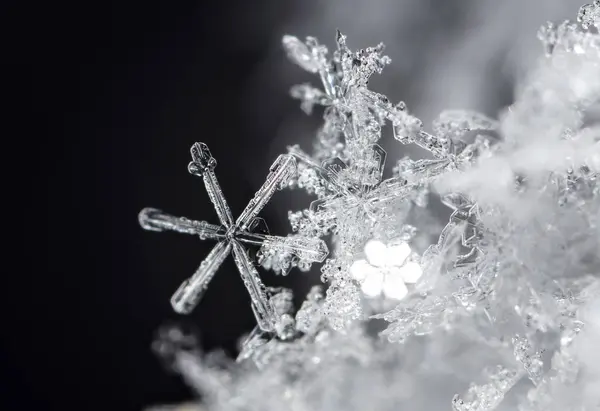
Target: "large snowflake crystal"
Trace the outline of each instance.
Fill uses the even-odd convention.
[[[356,248],[363,240],[380,223],[384,213],[389,210],[390,205],[407,199],[412,193],[413,187],[407,184],[406,180],[400,177],[382,181],[383,167],[385,163],[386,154],[379,145],[375,145],[367,151],[367,157],[348,165],[338,158],[325,165],[324,177],[334,189],[331,195],[311,203],[310,210],[322,220],[331,221],[335,226],[335,231],[341,242],[343,251],[352,254],[356,252]]]
[[[193,145],[190,173],[201,176],[222,224],[216,225],[173,217],[151,208],[140,213],[141,225],[150,230],[175,230],[219,242],[193,277],[184,283],[172,300],[176,311],[191,311],[224,258],[232,251],[251,298],[258,325],[243,342],[237,361],[221,362],[200,354],[186,334],[171,329],[161,335],[157,344],[160,355],[202,396],[204,405],[213,410],[399,410],[452,409],[456,411],[592,411],[600,408],[600,356],[597,349],[600,338],[600,43],[598,18],[599,1],[581,7],[577,23],[547,24],[537,32],[547,54],[515,91],[516,101],[495,119],[472,110],[444,110],[428,129],[400,103],[393,106],[387,98],[366,88],[370,77],[391,62],[381,45],[353,52],[348,49],[345,36],[338,32],[336,50],[329,56],[326,47],[310,37],[304,42],[287,35],[282,42],[292,62],[320,77],[322,89],[305,84],[292,88],[291,95],[301,100],[301,108],[309,114],[317,104],[326,108],[311,154],[294,145],[274,163],[264,185],[238,219],[234,221],[214,175],[215,162],[204,144]],[[264,287],[243,246],[258,246],[258,264],[286,275],[293,266],[306,271],[312,262],[322,262],[321,279],[329,288],[314,287],[295,312],[291,289]],[[288,213],[293,235],[271,237],[258,213],[278,188],[301,188],[316,198],[307,209]],[[427,151],[427,158],[397,160],[392,178],[384,178],[385,151],[377,144],[388,121],[399,143],[416,145]],[[436,202],[451,215],[441,223],[433,210]],[[323,240],[326,236],[332,247],[329,256]]]
[[[322,261],[326,258],[328,251],[324,242],[318,239],[277,237],[269,235],[264,220],[257,216],[275,192],[286,184],[286,180],[295,170],[295,160],[290,156],[280,156],[273,164],[265,182],[238,218],[234,221],[215,174],[216,161],[204,143],[196,143],[191,148],[192,160],[188,167],[189,173],[203,178],[207,192],[221,222],[221,226],[170,216],[157,209],[147,208],[140,212],[139,221],[143,228],[155,231],[171,230],[189,234],[197,235],[202,239],[217,239],[217,244],[202,263],[194,275],[183,283],[171,299],[175,310],[181,313],[189,313],[198,303],[212,278],[229,253],[233,251],[234,259],[244,283],[251,297],[251,306],[260,327],[268,331],[273,329],[277,320],[264,286],[243,244],[258,245],[291,254],[307,262]]]
[[[379,227],[384,228],[387,216],[406,205],[410,199],[415,198],[417,192],[422,189],[422,185],[409,183],[405,177],[400,175],[384,180],[382,179],[386,156],[386,152],[378,145],[372,145],[364,148],[360,153],[355,154],[352,160],[346,162],[339,157],[324,161],[322,165],[317,165],[299,154],[297,150],[293,150],[293,155],[299,157],[300,161],[310,164],[310,170],[315,170],[315,182],[323,189],[313,191],[321,198],[311,203],[310,209],[303,212],[290,214],[290,220],[295,231],[308,235],[322,236],[332,232],[336,234],[347,253],[354,254],[357,247],[363,246],[366,237]]]

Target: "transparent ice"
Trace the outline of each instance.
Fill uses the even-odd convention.
[[[243,244],[256,245],[288,253],[305,262],[323,261],[329,252],[323,240],[300,238],[291,239],[269,235],[265,221],[257,216],[274,193],[283,186],[295,168],[295,160],[290,156],[280,156],[273,164],[265,182],[235,222],[223,194],[215,174],[216,162],[205,143],[195,143],[191,149],[192,161],[188,166],[189,173],[203,178],[206,190],[219,218],[221,225],[217,226],[201,221],[192,221],[185,218],[177,218],[152,208],[143,209],[139,215],[139,221],[143,228],[154,231],[171,230],[184,233],[197,235],[202,239],[211,239],[219,241],[190,279],[186,280],[174,294],[171,301],[175,311],[182,313],[189,313],[195,308],[216,272],[227,256],[232,252],[237,267],[251,298],[251,307],[262,330],[271,331],[275,325],[276,316],[260,277]]]
[[[547,23],[537,32],[545,55],[515,91],[516,101],[494,119],[472,110],[445,110],[428,128],[401,102],[393,105],[387,97],[368,89],[369,79],[392,62],[381,45],[351,52],[346,37],[338,31],[333,53],[311,36],[304,41],[287,34],[282,44],[291,61],[319,78],[319,88],[307,83],[293,87],[290,93],[307,115],[323,107],[323,121],[310,152],[295,144],[276,160],[266,181],[240,217],[234,221],[214,174],[215,161],[204,144],[194,144],[189,172],[202,177],[221,223],[217,225],[173,217],[154,209],[145,209],[139,216],[143,227],[150,230],[172,230],[218,241],[193,278],[187,280],[172,301],[179,312],[191,311],[223,260],[231,251],[250,294],[258,326],[242,339],[236,360],[201,353],[196,338],[174,327],[162,332],[156,343],[158,354],[200,395],[199,406],[214,410],[455,410],[584,411],[600,409],[600,47],[599,18],[600,3],[596,0],[580,8],[576,22]],[[282,274],[308,270],[312,262],[322,262],[321,279],[327,286],[315,285],[296,310],[291,289],[265,287],[245,249],[248,245],[258,247],[256,263]],[[314,198],[312,204],[288,212],[292,232],[286,237],[271,237],[258,213],[276,190],[284,188],[302,189]],[[424,158],[397,158],[391,177],[385,174],[386,153],[378,144],[388,126],[399,143],[425,149]],[[450,213],[449,220],[439,223],[429,205],[437,197]]]

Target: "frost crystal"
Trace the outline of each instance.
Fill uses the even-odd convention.
[[[191,173],[202,177],[221,225],[173,217],[154,209],[143,209],[139,220],[146,230],[172,230],[218,241],[214,249],[172,299],[176,311],[190,312],[224,259],[231,251],[251,297],[258,325],[243,341],[236,361],[201,354],[189,334],[169,328],[157,338],[157,351],[202,397],[202,405],[212,410],[416,410],[453,409],[457,411],[592,411],[600,408],[600,356],[597,349],[600,338],[600,69],[599,0],[581,7],[577,23],[546,24],[537,32],[546,54],[515,91],[516,101],[495,119],[471,110],[444,110],[428,129],[405,106],[367,88],[369,79],[391,62],[381,45],[351,52],[345,36],[338,32],[333,53],[311,36],[304,41],[286,34],[282,43],[291,61],[319,78],[321,87],[303,84],[292,87],[291,94],[308,115],[317,106],[324,107],[323,122],[309,153],[296,144],[276,160],[265,183],[235,222],[214,175],[215,160],[200,142],[192,147]],[[305,272],[313,262],[322,262],[321,279],[328,287],[314,286],[296,311],[290,289],[264,287],[245,247],[257,247],[257,263],[284,275],[295,267]],[[288,213],[292,233],[285,237],[270,236],[258,213],[277,189],[303,189],[315,201]],[[426,151],[425,157],[395,159],[392,176],[385,175],[386,152],[377,144],[388,125],[401,145],[415,145]],[[451,218],[441,223],[433,210],[438,197]]]
[[[581,7],[578,14],[577,19],[582,25],[586,30],[591,26],[595,26],[597,30],[600,30],[600,0],[594,0],[592,4],[587,4]]]
[[[266,248],[277,249],[307,261],[323,261],[329,252],[323,241],[316,239],[288,239],[269,235],[264,220],[256,216],[278,188],[284,185],[286,180],[295,168],[295,160],[290,156],[280,156],[271,167],[265,183],[246,207],[238,219],[234,221],[215,174],[216,162],[205,143],[196,143],[191,147],[192,160],[188,167],[189,173],[203,178],[206,189],[218,215],[221,225],[217,226],[206,223],[170,216],[157,209],[147,208],[140,212],[139,221],[143,228],[155,231],[172,230],[189,234],[196,234],[202,239],[210,238],[219,241],[192,277],[184,282],[172,297],[172,304],[175,310],[181,313],[189,313],[198,303],[212,278],[229,253],[233,251],[234,259],[244,283],[251,297],[251,306],[259,325],[263,330],[270,331],[275,326],[276,318],[264,286],[243,244],[260,245]]]
[[[464,398],[457,395],[452,400],[453,411],[486,411],[493,410],[499,405],[507,391],[513,387],[520,377],[519,373],[513,370],[509,370],[499,366],[495,369],[490,369],[484,370],[484,375],[488,375],[489,383],[482,385],[471,385],[467,393]]]

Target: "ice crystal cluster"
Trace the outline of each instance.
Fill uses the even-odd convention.
[[[195,336],[178,327],[164,327],[153,346],[159,354],[199,395],[198,403],[189,405],[191,409],[232,410],[346,410],[563,411],[600,410],[600,0],[581,7],[577,23],[545,24],[538,33],[546,54],[516,93],[516,101],[495,119],[474,111],[446,110],[428,128],[401,102],[395,103],[368,88],[369,78],[392,62],[381,45],[351,52],[344,35],[338,32],[333,53],[314,38],[283,37],[283,46],[292,62],[318,77],[318,84],[295,85],[290,92],[308,115],[320,107],[324,117],[311,151],[293,145],[273,163],[262,187],[235,221],[216,178],[216,162],[205,143],[194,144],[189,172],[202,178],[220,224],[174,217],[152,208],[140,212],[141,226],[154,231],[173,230],[217,242],[196,271],[175,293],[171,302],[177,312],[188,313],[196,306],[223,261],[231,252],[248,291],[257,326],[243,341],[236,361],[214,354],[202,355]],[[304,190],[315,199],[307,208],[289,211],[291,230],[287,236],[272,236],[258,214],[274,193],[282,189]],[[321,263],[322,285],[316,284],[299,307],[294,307],[292,290],[264,286],[257,266],[285,275],[308,270],[313,263]],[[423,158],[401,158],[394,163],[392,175],[385,175],[386,153],[378,143],[387,128],[399,144],[420,146]],[[429,204],[439,200],[452,211],[448,222],[437,225]]]

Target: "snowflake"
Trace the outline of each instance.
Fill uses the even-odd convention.
[[[311,202],[310,209],[313,219],[333,224],[343,252],[349,254],[354,254],[356,247],[361,246],[365,238],[371,237],[376,228],[385,223],[385,215],[394,214],[395,207],[404,204],[413,196],[419,185],[413,184],[408,184],[406,179],[400,176],[382,180],[383,171],[386,155],[385,151],[377,144],[363,151],[363,156],[348,165],[338,158],[323,166],[323,176],[333,189],[330,196]]]
[[[183,313],[193,308],[224,258],[232,253],[250,296],[258,324],[243,344],[236,365],[215,361],[211,355],[201,356],[193,338],[179,332],[163,332],[156,352],[202,396],[208,409],[225,411],[242,409],[281,410],[443,409],[437,404],[425,404],[446,389],[461,393],[451,400],[453,411],[492,411],[499,408],[524,411],[596,409],[598,404],[596,347],[600,328],[599,312],[600,173],[598,110],[600,99],[600,34],[597,30],[600,0],[581,8],[577,23],[547,24],[538,33],[548,54],[516,91],[517,100],[495,120],[473,110],[445,110],[425,132],[419,119],[408,114],[404,104],[392,105],[387,98],[367,89],[368,79],[389,63],[381,45],[352,53],[338,31],[337,48],[331,55],[312,37],[303,42],[289,35],[282,40],[290,59],[321,78],[321,90],[306,84],[294,87],[291,92],[308,114],[316,104],[324,107],[324,123],[309,154],[295,145],[273,165],[266,182],[238,219],[234,221],[213,172],[216,162],[202,143],[194,146],[189,172],[202,178],[219,217],[220,225],[174,217],[146,208],[139,217],[145,229],[179,231],[219,243],[173,300],[175,309]],[[326,260],[328,250],[320,237],[329,236],[332,252],[321,268],[321,281],[330,283],[326,291],[315,286],[296,312],[291,289],[264,287],[244,247],[256,247],[259,264],[285,275],[293,266],[305,271],[312,262]],[[302,189],[316,197],[310,208],[288,214],[294,235],[271,237],[258,213],[276,190],[285,187]],[[395,140],[427,150],[427,158],[399,160],[390,179],[382,179],[386,153],[377,143],[387,122],[392,124]],[[452,212],[444,227],[434,221],[438,201]],[[374,339],[373,332],[382,325],[369,319],[381,319],[390,324],[379,334],[388,342]]]
[[[350,270],[352,277],[360,283],[362,292],[369,297],[377,297],[382,294],[389,299],[400,300],[408,294],[407,284],[415,284],[422,275],[422,270],[419,264],[409,258],[413,254],[409,245],[405,242],[387,245],[377,240],[370,240],[365,246],[366,259],[357,260],[351,265]]]
[[[324,117],[326,124],[323,129],[329,129],[328,135],[334,138],[335,130],[345,132],[347,142],[374,143],[381,137],[381,127],[387,119],[393,123],[398,133],[407,138],[413,138],[421,130],[421,121],[406,113],[406,107],[403,101],[394,106],[387,97],[367,89],[369,78],[375,73],[381,73],[384,67],[391,63],[391,59],[383,54],[383,44],[353,52],[346,46],[346,37],[338,31],[336,39],[337,48],[331,59],[327,58],[327,48],[319,43],[315,37],[308,37],[304,43],[294,36],[286,35],[283,39],[283,45],[290,59],[305,70],[319,75],[324,92],[308,84],[297,85],[291,89],[291,96],[301,100],[301,108],[309,114],[315,104],[327,107]]]
[[[222,225],[216,225],[172,216],[157,209],[145,208],[139,213],[139,222],[143,228],[153,231],[171,230],[183,233],[197,235],[202,239],[217,239],[217,244],[201,264],[193,276],[182,283],[171,299],[175,311],[185,314],[191,312],[200,300],[216,272],[228,255],[233,252],[234,259],[243,281],[251,297],[251,306],[260,328],[266,331],[271,331],[277,323],[277,315],[267,292],[243,244],[261,246],[263,250],[276,250],[305,263],[324,260],[329,252],[323,240],[298,236],[283,238],[269,235],[265,221],[257,215],[276,191],[286,184],[296,167],[295,159],[289,155],[280,155],[270,168],[270,173],[263,184],[235,222],[214,172],[217,163],[205,143],[195,143],[191,149],[192,161],[188,166],[188,171],[192,174],[203,178],[207,192]]]

